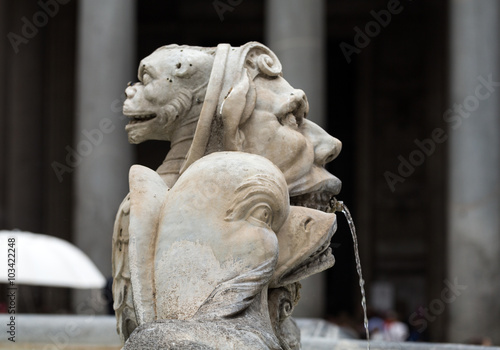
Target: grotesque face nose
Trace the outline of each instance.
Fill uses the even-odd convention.
[[[322,166],[330,162],[336,158],[339,154],[342,147],[342,143],[336,138],[330,135],[318,125],[311,121],[304,119],[303,122],[303,134],[309,139],[312,144],[314,148],[315,164]]]
[[[125,96],[126,94],[127,99],[132,99],[134,96],[137,90],[135,86],[134,85],[130,85],[126,88],[125,92]]]

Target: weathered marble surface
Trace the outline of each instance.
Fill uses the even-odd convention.
[[[204,346],[209,348],[268,349],[281,349],[280,341],[299,347],[298,339],[301,335],[291,319],[286,322],[293,305],[270,296],[268,301],[268,286],[273,285],[272,293],[287,295],[289,286],[296,288],[295,283],[306,275],[305,262],[312,273],[332,265],[333,259],[328,245],[335,229],[335,215],[303,207],[290,207],[287,185],[283,173],[265,157],[241,152],[215,152],[193,163],[180,177],[172,189],[168,188],[157,173],[145,167],[133,166],[130,172],[130,223],[129,260],[135,311],[140,326],[132,333],[123,349],[146,349],[154,344],[167,348],[182,341],[186,342],[185,348]],[[200,194],[210,189],[204,196]]]
[[[123,113],[131,119],[126,128],[130,142],[137,143],[151,139],[171,141],[171,149],[157,171],[158,175],[136,168],[131,171],[131,191],[118,210],[113,239],[114,294],[119,333],[124,342],[139,325],[143,333],[150,327],[165,329],[174,320],[193,322],[201,313],[222,320],[237,314],[252,313],[252,299],[259,295],[258,319],[271,326],[269,348],[300,349],[300,332],[290,316],[300,297],[300,280],[332,266],[335,261],[328,246],[336,227],[334,214],[328,214],[331,199],[340,192],[341,182],[323,167],[340,153],[341,143],[315,124],[306,119],[309,107],[304,92],[289,85],[283,77],[279,60],[268,48],[258,43],[252,42],[239,47],[222,44],[215,49],[172,45],[160,48],[141,62],[139,68],[139,82],[127,87]],[[220,248],[200,246],[197,238],[181,244],[176,239],[187,236],[198,237],[200,226],[212,232],[232,230],[216,210],[239,198],[230,191],[215,192],[222,197],[211,198],[211,194],[223,185],[228,186],[243,175],[233,168],[226,176],[210,178],[209,172],[221,174],[233,160],[228,153],[209,170],[201,171],[195,176],[189,175],[191,168],[208,167],[203,156],[224,151],[243,152],[234,158],[245,159],[248,153],[259,155],[247,164],[252,173],[252,165],[265,161],[274,164],[283,181],[286,199],[278,206],[287,211],[272,229],[277,240],[275,248],[265,250],[254,248],[267,240],[257,234],[249,238],[246,245],[253,259],[241,267],[225,257],[238,241],[219,238]],[[254,291],[243,290],[218,293],[219,286],[235,278],[244,278],[246,269],[251,266],[258,269],[258,279],[265,277]],[[179,271],[176,282],[171,278],[165,279],[162,272],[169,269]],[[274,184],[271,197],[278,199],[283,188]],[[250,218],[251,208],[247,208],[238,220]],[[174,220],[183,215],[187,218],[181,226]],[[255,329],[268,329],[257,321]],[[141,338],[137,330],[134,340],[139,344]],[[218,302],[209,302],[214,292]],[[259,215],[266,215],[267,210],[260,210]],[[182,213],[188,203],[192,207]],[[213,215],[210,221],[205,213]],[[168,187],[170,195],[165,197]]]
[[[283,174],[267,159],[251,154],[236,152],[216,152],[199,160],[186,170],[170,191],[157,173],[144,167],[134,166],[130,174],[131,192],[129,257],[136,314],[141,325],[130,337],[124,349],[140,349],[149,347],[142,341],[150,342],[151,333],[158,334],[157,340],[173,344],[187,337],[201,345],[217,347],[220,339],[231,337],[230,344],[253,344],[245,334],[255,329],[264,334],[269,348],[279,348],[272,330],[268,314],[267,289],[277,262],[278,244],[276,233],[284,223],[290,210],[287,187]],[[207,196],[199,195],[208,188]],[[240,333],[237,328],[249,330]]]

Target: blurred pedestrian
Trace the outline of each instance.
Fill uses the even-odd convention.
[[[383,322],[382,329],[379,334],[377,334],[374,340],[381,340],[395,342],[399,342],[406,341],[409,336],[409,329],[407,325],[399,320],[397,313],[392,310],[387,312],[385,318]]]

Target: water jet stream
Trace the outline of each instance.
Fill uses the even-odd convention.
[[[346,205],[342,201],[338,201],[334,198],[332,198],[330,205],[333,211],[337,212],[338,211],[342,212],[346,218],[352,235],[355,256],[356,268],[359,278],[359,284],[362,298],[361,303],[363,309],[364,317],[364,325],[367,341],[367,349],[370,349],[369,339],[370,341],[369,333],[366,300],[366,296],[364,286],[365,282],[362,276],[362,272],[360,259],[358,247],[358,242],[357,238],[355,225],[351,215]]]

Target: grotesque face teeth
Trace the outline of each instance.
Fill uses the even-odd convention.
[[[146,115],[139,115],[129,116],[130,120],[129,124],[135,124],[147,121],[152,119],[156,117],[156,114],[150,114]]]
[[[330,205],[332,197],[333,197],[331,193],[325,192],[317,192],[313,193],[308,193],[290,198],[290,204],[294,206],[300,206],[314,209],[319,210],[325,212],[331,212],[331,207]]]

